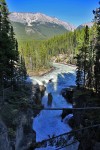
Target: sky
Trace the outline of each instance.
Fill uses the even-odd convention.
[[[45,14],[49,16],[58,18],[59,19],[64,21],[69,22],[74,25],[77,26],[84,23],[92,21],[94,16],[93,17],[92,11],[97,8],[98,8],[99,4],[98,3],[99,0],[6,0],[8,7],[9,11],[12,12],[32,12],[34,13],[39,12]]]

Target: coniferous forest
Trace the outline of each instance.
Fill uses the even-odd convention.
[[[51,64],[50,62],[56,58],[56,62],[62,62],[62,61],[59,56],[60,54],[65,55],[66,55],[66,57],[63,61],[67,64],[73,64],[77,66],[77,76],[76,83],[78,87],[83,84],[84,84],[84,87],[95,88],[96,92],[99,87],[99,86],[95,84],[100,84],[100,83],[96,81],[99,79],[99,68],[96,68],[96,66],[99,66],[99,56],[96,55],[100,55],[99,54],[96,49],[98,48],[99,32],[99,12],[94,13],[94,23],[93,27],[90,28],[87,26],[83,28],[74,30],[73,32],[68,32],[62,35],[56,36],[50,39],[43,41],[19,41],[19,50],[20,52],[24,57],[26,64],[27,71],[28,70],[30,70],[34,72],[35,70],[40,69],[47,68],[51,66]],[[96,75],[97,73],[98,71],[98,75]],[[82,74],[84,74],[84,78],[83,76]]]
[[[15,39],[15,34],[12,26],[10,22],[9,21],[8,17],[9,13],[5,0],[0,0],[0,83],[1,89],[3,86],[3,88],[9,85],[9,86],[15,84],[13,83],[17,84],[17,82],[21,79],[19,78],[24,78],[26,75],[25,65],[24,58],[20,55],[19,54],[18,47],[18,43],[16,37]]]
[[[82,84],[84,84],[84,88],[85,86],[93,88],[95,88],[97,92],[100,86],[96,85],[100,83],[98,82],[97,82],[99,78],[99,54],[98,50],[99,44],[99,10],[97,11],[93,11],[94,15],[94,23],[93,27],[90,28],[87,26],[81,29],[77,29],[72,32],[68,32],[62,35],[56,36],[52,38],[47,40],[37,41],[32,40],[34,41],[29,40],[25,41],[20,41],[15,38],[15,34],[12,26],[8,18],[9,12],[6,5],[5,1],[1,0],[0,11],[1,9],[0,20],[0,48],[1,54],[0,65],[1,65],[0,70],[1,68],[0,75],[0,81],[1,85],[6,81],[12,84],[12,82],[17,81],[20,75],[24,76],[26,73],[25,67],[29,70],[33,71],[45,68],[49,68],[51,65],[50,61],[51,62],[54,57],[56,57],[56,62],[61,62],[59,55],[62,54],[66,55],[65,62],[65,63],[69,64],[73,64],[77,65],[77,78],[76,82],[78,86],[78,87]],[[83,76],[81,75],[84,74]]]
[[[64,148],[70,145],[74,147],[72,150],[100,150],[100,5],[91,12],[94,15],[92,28],[86,25],[84,27],[78,28],[72,31],[66,31],[65,33],[53,36],[46,39],[37,40],[25,37],[24,40],[17,38],[13,24],[10,20],[8,7],[5,0],[0,0],[0,150],[34,150],[41,147],[48,150],[54,148],[55,150]],[[73,145],[75,142],[79,145]],[[54,64],[58,65],[55,68]]]

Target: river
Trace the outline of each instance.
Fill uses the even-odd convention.
[[[76,76],[75,67],[62,64],[55,63],[54,65],[55,69],[54,71],[41,77],[35,77],[37,76],[31,77],[31,79],[34,85],[36,83],[42,84],[44,83],[46,87],[46,89],[44,97],[42,99],[42,104],[43,104],[45,108],[51,107],[52,108],[70,108],[73,106],[70,104],[62,97],[61,92],[62,88],[64,88],[68,87],[72,85],[73,87],[75,84]],[[33,120],[33,128],[36,132],[36,140],[37,142],[41,142],[41,141],[52,137],[55,136],[68,132],[72,130],[70,126],[68,125],[66,121],[73,114],[71,114],[68,116],[67,116],[66,120],[61,121],[61,118],[62,110],[42,110],[38,116]],[[47,103],[48,97],[47,99],[48,93],[51,93],[53,97],[52,105],[50,106],[47,105]],[[66,150],[77,150],[77,148],[78,144],[76,143],[66,148]],[[35,150],[53,150],[57,149],[54,147],[48,146],[45,148],[38,148]],[[49,82],[50,79],[52,79],[52,82]],[[65,148],[62,148],[62,150],[65,150]]]

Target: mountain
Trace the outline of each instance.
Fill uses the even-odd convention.
[[[87,25],[90,29],[92,27],[94,23],[92,22],[88,22],[83,24],[82,24],[77,27],[77,29],[80,29],[86,26]]]
[[[15,33],[18,39],[24,40],[25,39],[46,39],[53,36],[65,33],[67,31],[72,31],[76,28],[74,26],[69,23],[62,21],[54,17],[50,17],[44,14],[40,13],[21,13],[13,12],[15,13],[10,13],[9,18],[14,28]]]

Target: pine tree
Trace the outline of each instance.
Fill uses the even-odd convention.
[[[0,6],[0,39],[1,37],[1,22],[2,18],[1,11],[1,3]]]
[[[79,49],[79,55],[77,55],[76,59],[77,57],[77,76],[76,79],[77,77],[76,83],[79,82],[80,83],[81,81],[81,85],[82,83],[85,88],[86,84],[86,81],[88,69],[89,61],[89,30],[87,25],[84,29],[84,39],[83,43],[82,43],[80,48]],[[81,70],[81,74],[80,72]]]
[[[83,78],[84,88],[86,85],[86,75],[88,71],[88,67],[89,55],[89,31],[88,26],[86,26],[84,32],[84,41],[82,50],[83,64]]]
[[[10,46],[9,53],[9,58],[10,62],[9,63],[10,68],[10,72],[11,84],[13,82],[14,74],[14,69],[15,61],[14,63],[16,55],[15,54],[15,39],[12,25],[10,28],[10,34],[9,32],[10,38],[10,43],[9,48]]]
[[[8,49],[9,41],[9,26],[8,15],[8,11],[7,6],[5,2],[5,0],[0,0],[0,4],[1,18],[0,16],[1,20],[1,29],[0,34],[1,34],[0,38],[1,36],[0,43],[0,76],[1,86],[4,82],[4,79],[7,80],[7,76],[9,73],[8,74],[9,70],[8,68],[9,60],[7,58]]]
[[[82,71],[81,67],[82,69],[81,64],[81,55],[77,54],[76,58],[77,60],[77,62],[76,67],[77,65],[76,72],[76,82],[77,88],[81,88],[80,87],[82,84]]]
[[[1,85],[7,84],[6,85],[9,83],[10,85],[13,84],[14,80],[15,82],[17,77],[18,76],[16,72],[17,72],[18,68],[19,53],[18,50],[18,44],[15,38],[15,36],[13,28],[10,23],[9,20],[8,16],[9,14],[5,0],[0,0],[0,12],[1,10],[0,19],[0,81]]]
[[[97,28],[97,34],[96,38],[95,51],[96,55],[95,60],[94,75],[95,73],[95,85],[96,93],[100,93],[100,7],[95,10],[97,11],[93,11],[93,12],[95,16],[95,21]],[[100,5],[100,2],[99,3]]]
[[[1,24],[2,19],[1,8],[1,2],[0,4],[0,85],[2,82],[2,60],[1,60],[3,52],[2,51],[2,22]]]
[[[19,61],[19,66],[17,71],[18,75],[18,79],[22,84],[25,79],[26,79],[27,73],[25,65],[25,61],[23,57],[21,55]]]
[[[93,88],[94,80],[93,78],[94,74],[93,70],[94,60],[94,54],[93,43],[91,40],[89,48],[89,53],[88,64],[87,77],[87,82],[86,86],[89,88]]]

